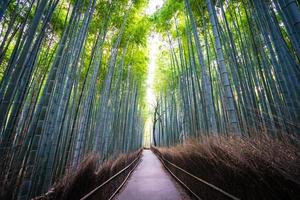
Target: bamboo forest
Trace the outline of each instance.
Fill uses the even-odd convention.
[[[0,0],[0,199],[7,200],[109,199],[132,200],[226,199],[277,200],[300,199],[300,2],[296,0]]]

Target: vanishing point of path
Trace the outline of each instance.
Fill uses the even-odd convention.
[[[165,170],[163,166],[159,160],[152,151],[148,150],[144,150],[141,158],[141,162],[134,171],[126,184],[125,184],[124,188],[116,198],[118,200],[176,200],[189,199],[187,195],[183,191],[180,187],[173,179]]]

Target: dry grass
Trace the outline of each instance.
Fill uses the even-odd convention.
[[[94,155],[90,155],[85,158],[82,162],[77,170],[69,169],[65,176],[51,187],[51,188],[47,193],[33,199],[36,200],[73,200],[80,199],[92,190],[107,180],[128,165],[140,154],[141,150],[133,153],[119,155],[116,160],[109,160],[105,162],[97,169],[97,165],[99,157]],[[123,181],[130,170],[134,165],[123,173],[118,176],[106,185],[94,195],[91,199],[107,199],[110,197]]]
[[[163,148],[153,149],[156,153],[160,154],[165,158],[189,172],[201,178],[242,199],[252,200],[265,199],[300,199],[300,144],[299,140],[290,138],[285,138],[278,140],[267,137],[259,137],[248,139],[243,139],[236,137],[210,137],[208,138],[203,138],[199,141],[190,140],[181,145],[169,148]],[[168,164],[168,167],[194,191],[204,199],[227,199],[225,197],[206,186],[185,175],[177,169]]]

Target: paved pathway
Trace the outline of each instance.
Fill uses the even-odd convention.
[[[150,150],[144,150],[142,155],[141,162],[132,174],[128,181],[125,185],[124,188],[117,197],[116,199],[121,200],[177,200],[188,199],[186,194],[182,191],[174,181],[172,177],[166,172],[159,160]]]

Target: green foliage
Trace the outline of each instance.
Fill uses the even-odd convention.
[[[51,18],[51,20],[50,22],[54,32],[58,34],[61,34],[65,27],[66,20],[68,16],[69,3],[67,0],[63,0],[65,1],[60,1],[59,5],[57,10],[56,8]]]
[[[159,94],[161,92],[165,91],[169,88],[173,81],[173,74],[172,76],[173,71],[170,60],[170,52],[162,47],[160,47],[160,53],[158,56],[156,63],[157,68],[155,74],[155,82],[154,89],[156,93],[157,94]]]
[[[183,11],[183,5],[182,0],[166,0],[166,1],[161,9],[156,12],[152,17],[152,21],[154,22],[155,27],[158,32],[165,32],[169,30],[172,26],[170,21],[171,21],[174,16],[175,16],[177,12]]]

